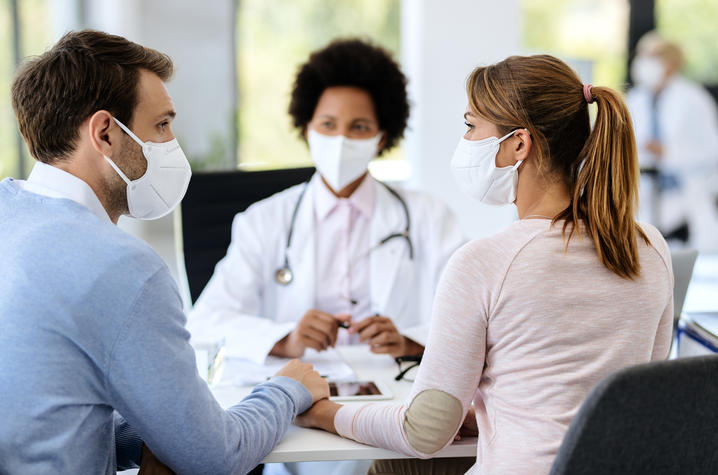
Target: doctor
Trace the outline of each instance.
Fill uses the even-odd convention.
[[[267,355],[300,357],[308,347],[321,351],[337,344],[367,344],[372,352],[396,356],[423,353],[435,286],[450,255],[465,241],[454,217],[444,205],[426,194],[396,189],[374,179],[367,172],[369,161],[393,148],[403,136],[409,114],[405,77],[390,56],[382,49],[358,40],[336,41],[314,53],[299,70],[293,88],[289,110],[295,126],[306,141],[318,172],[308,181],[255,204],[234,218],[231,245],[191,312],[189,326],[195,340],[225,338],[227,355],[263,362]]]
[[[636,86],[627,93],[627,101],[634,123],[639,162],[644,167],[655,167],[659,173],[657,181],[644,178],[641,184],[641,218],[652,221],[666,236],[681,239],[702,250],[718,250],[718,241],[714,238],[718,232],[718,211],[716,207],[716,191],[714,185],[718,168],[718,114],[714,100],[704,88],[682,76],[683,54],[678,46],[664,39],[653,31],[643,36],[637,46],[637,55],[632,64],[631,74]]]

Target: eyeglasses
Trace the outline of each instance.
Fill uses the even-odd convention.
[[[395,377],[396,381],[404,380],[410,382],[414,382],[415,377],[423,355],[408,355],[395,358],[395,361],[399,369],[399,373]]]

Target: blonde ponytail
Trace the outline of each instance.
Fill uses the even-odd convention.
[[[637,240],[639,236],[648,243],[647,237],[635,222],[635,212],[638,200],[637,194],[639,175],[636,147],[630,115],[622,99],[611,88],[595,87],[590,90],[598,109],[594,126],[578,158],[581,165],[572,192],[572,204],[569,216],[565,216],[566,224],[582,222],[595,245],[599,260],[610,270],[622,277],[632,278],[640,275],[640,264],[638,256]],[[570,233],[576,232],[573,226]]]

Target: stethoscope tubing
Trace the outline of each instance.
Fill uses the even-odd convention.
[[[298,197],[291,216],[290,224],[284,251],[284,261],[282,266],[277,269],[275,276],[278,283],[284,285],[288,285],[295,279],[288,258],[288,251],[291,246],[298,211],[311,181],[311,179],[305,183],[303,189]],[[414,247],[410,236],[411,220],[408,206],[405,200],[401,197],[399,193],[387,184],[377,180],[380,183],[398,200],[401,205],[405,215],[405,229],[401,232],[395,232],[390,234],[382,239],[365,254],[368,254],[392,240],[399,238],[404,239],[407,243],[410,261],[414,259]]]

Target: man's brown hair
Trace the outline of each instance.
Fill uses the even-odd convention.
[[[99,110],[106,110],[123,123],[130,124],[137,101],[137,88],[140,69],[150,70],[166,82],[173,75],[173,63],[167,55],[117,36],[93,30],[66,33],[49,51],[26,62],[19,68],[11,87],[12,104],[17,118],[20,131],[27,143],[32,156],[41,162],[50,163],[66,157],[74,151],[79,137],[79,127],[86,119]]]

